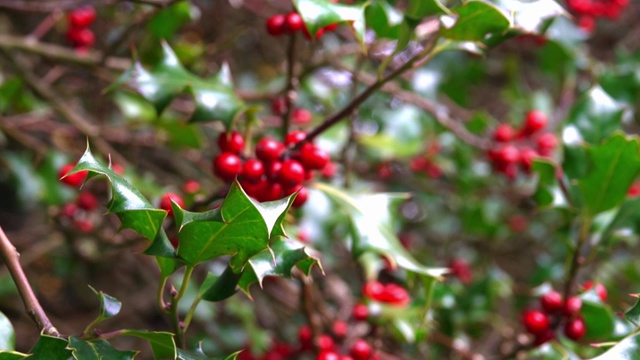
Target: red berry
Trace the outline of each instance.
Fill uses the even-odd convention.
[[[534,133],[546,127],[548,120],[547,115],[543,112],[539,110],[530,110],[525,116],[525,121],[522,130],[523,134],[529,135]]]
[[[300,160],[305,168],[313,170],[322,170],[329,162],[329,157],[328,153],[323,150],[318,148],[310,143],[305,143],[300,150]]]
[[[96,12],[94,8],[89,6],[78,8],[69,12],[67,18],[68,22],[71,27],[84,28],[88,27],[95,21],[96,17]]]
[[[557,145],[557,139],[555,135],[551,133],[545,133],[541,135],[536,139],[537,148],[538,152],[543,156],[550,156]]]
[[[508,222],[508,226],[511,231],[516,232],[523,232],[527,229],[528,225],[528,223],[527,218],[521,215],[513,215],[509,217]]]
[[[307,188],[303,186],[301,186],[298,191],[298,193],[292,204],[293,208],[299,208],[305,204],[308,199],[309,194]]]
[[[495,128],[493,136],[494,136],[494,140],[498,142],[506,142],[510,141],[514,139],[516,134],[514,129],[513,129],[511,125],[507,124],[500,124]]]
[[[265,162],[270,162],[278,160],[282,154],[284,150],[284,145],[277,141],[270,138],[263,138],[257,143],[255,151],[257,158]]]
[[[286,97],[282,96],[276,98],[272,100],[271,106],[272,112],[276,115],[282,115],[286,112],[287,102]]]
[[[306,138],[306,133],[302,131],[296,130],[288,133],[285,138],[284,144],[287,146],[293,145],[298,143]]]
[[[273,36],[278,36],[284,34],[286,30],[285,25],[286,27],[286,20],[285,15],[281,14],[276,14],[267,19],[266,24],[266,28],[268,33]]]
[[[520,158],[520,154],[519,149],[512,145],[506,145],[498,149],[497,158],[498,162],[504,164],[513,164],[518,162]]]
[[[574,297],[569,297],[565,302],[562,309],[563,313],[566,317],[573,317],[579,314],[580,310],[582,306],[582,301],[579,297],[573,296]]]
[[[473,280],[473,274],[471,268],[469,264],[466,260],[459,258],[455,258],[450,260],[449,265],[451,272],[461,283],[466,284],[470,284]]]
[[[299,184],[304,180],[305,176],[305,168],[297,160],[289,159],[282,162],[282,167],[279,174],[279,179],[281,183],[287,186],[291,186]]]
[[[366,321],[369,315],[369,310],[367,306],[367,305],[360,303],[354,306],[352,311],[352,315],[355,320],[360,321]]]
[[[255,199],[261,199],[268,186],[268,181],[263,176],[259,181],[255,182],[247,181],[249,180],[244,179],[240,182],[242,189],[251,197]]]
[[[299,328],[298,333],[298,340],[301,346],[306,349],[310,349],[313,345],[312,341],[313,335],[311,327],[308,325],[304,325]]]
[[[337,320],[332,325],[332,331],[335,336],[339,338],[344,338],[347,336],[348,330],[349,327],[347,323],[343,321]]]
[[[71,171],[75,166],[74,164],[66,164],[58,171],[58,176],[63,183],[69,186],[73,187],[77,187],[81,186],[84,182],[89,172],[85,170],[68,175],[66,174]]]
[[[240,158],[236,154],[224,152],[214,158],[213,165],[213,170],[214,174],[223,180],[228,182],[234,180],[242,171],[242,163]]]
[[[184,208],[185,204],[183,200],[178,194],[170,192],[169,192],[167,193],[166,193],[161,197],[159,207],[164,210],[168,211],[168,215],[171,216],[173,215],[173,212],[171,204],[171,199],[175,203],[181,208]]]
[[[381,301],[397,306],[404,306],[408,305],[410,301],[410,297],[407,291],[402,287],[392,283],[388,283],[385,287],[383,292],[380,298]]]
[[[90,220],[86,219],[79,219],[77,218],[73,220],[73,224],[76,229],[84,233],[89,233],[93,232],[94,228],[93,224]]]
[[[261,201],[274,201],[279,199],[283,197],[283,192],[282,185],[277,182],[268,182],[259,199]]]
[[[537,310],[525,310],[523,314],[522,322],[527,331],[533,334],[541,334],[545,332],[549,329],[550,324],[549,319],[547,315],[541,311]]]
[[[217,144],[221,152],[226,152],[235,154],[239,154],[243,151],[245,144],[244,138],[237,132],[233,131],[230,134],[226,132],[220,133],[219,138],[218,136]]]
[[[323,28],[325,32],[330,32],[334,31],[338,28],[339,24],[340,23],[333,23],[328,25]]]
[[[184,193],[192,195],[197,193],[200,191],[201,187],[200,183],[196,180],[188,180],[186,181],[185,181],[182,188],[183,188]]]
[[[264,173],[264,168],[263,164],[260,160],[254,159],[249,159],[244,162],[242,173],[243,178],[251,182],[255,182],[259,181]]]
[[[350,350],[350,355],[356,360],[369,360],[373,350],[371,346],[363,339],[358,339],[353,345]]]
[[[299,31],[304,27],[304,23],[302,17],[296,12],[289,12],[285,17],[286,30],[290,33],[293,33]]]
[[[375,300],[380,300],[380,299],[383,294],[385,290],[385,285],[379,282],[379,281],[372,280],[366,282],[363,287],[363,294],[368,297]]]
[[[323,178],[328,179],[330,179],[334,177],[337,172],[337,167],[334,162],[329,161],[325,167],[321,170],[321,174]]]
[[[78,206],[74,203],[68,203],[64,204],[61,210],[61,214],[66,217],[70,218],[74,218],[78,210]]]
[[[530,172],[532,167],[533,159],[534,159],[540,156],[536,151],[530,148],[527,147],[520,150],[520,164],[522,167],[526,172]]]
[[[551,290],[543,295],[540,299],[541,305],[545,312],[552,314],[561,310],[563,306],[563,299],[561,294],[557,291]]]
[[[86,191],[84,191],[79,194],[77,200],[76,198],[76,203],[78,207],[87,211],[91,211],[97,208],[99,204],[98,200],[94,194],[90,192]]]
[[[340,360],[340,355],[333,351],[321,351],[316,358],[316,360]]]
[[[266,164],[265,169],[265,173],[268,179],[272,181],[276,181],[279,179],[281,168],[282,170],[282,163],[279,161],[276,161]]]
[[[333,340],[329,335],[326,334],[322,334],[317,337],[316,342],[317,348],[321,351],[333,351],[335,348],[335,344]]]
[[[312,121],[312,115],[310,111],[306,109],[302,108],[294,108],[291,114],[293,123],[299,125],[303,125],[307,124]]]
[[[177,248],[179,244],[179,239],[177,235],[175,235],[170,237],[169,236],[169,240],[174,249],[178,249]]]
[[[603,284],[599,283],[595,283],[595,290],[598,296],[602,302],[606,302],[606,301],[608,297],[608,293],[606,289]],[[594,282],[592,280],[588,280],[590,281],[585,282],[582,287],[584,291],[590,290],[593,286]]]
[[[577,318],[569,320],[565,325],[564,330],[565,335],[572,340],[576,341],[582,338],[586,333],[586,326],[583,319],[581,317],[577,317]]]
[[[95,35],[90,29],[86,28],[77,28],[73,27],[69,28],[66,35],[68,40],[73,46],[78,47],[87,47],[93,45],[95,42]]]

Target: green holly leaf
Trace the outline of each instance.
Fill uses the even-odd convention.
[[[69,339],[69,347],[73,352],[73,358],[77,360],[102,360],[106,359],[113,360],[133,360],[137,352],[133,351],[121,351],[114,348],[110,343],[105,340],[96,340],[86,341],[76,337],[72,336]]]
[[[221,301],[233,296],[236,292],[236,287],[242,275],[242,272],[234,272],[230,264],[220,276],[208,274],[199,291],[199,295],[202,299],[213,302]]]
[[[509,14],[513,14],[514,22],[513,27],[521,31],[530,33],[537,32],[544,30],[545,24],[549,20],[559,16],[566,16],[569,14],[555,0],[535,0],[531,1],[511,0],[494,0],[493,2],[502,10]]]
[[[637,299],[635,305],[625,312],[625,318],[635,325],[636,327],[640,328],[640,294],[635,294]]]
[[[538,181],[535,193],[533,195],[533,199],[541,206],[545,207],[553,205],[558,206],[566,205],[566,200],[562,194],[558,185],[557,176],[557,169],[555,164],[550,160],[542,158],[538,158],[533,160],[532,169],[538,176]]]
[[[224,358],[215,357],[217,358],[208,357],[200,348],[196,351],[189,351],[181,349],[178,349],[178,353],[177,360],[235,360],[240,352],[239,351],[228,356]]]
[[[11,323],[4,313],[0,312],[0,350],[13,350],[15,345],[15,332],[13,327]]]
[[[606,241],[610,239],[616,231],[624,229],[630,229],[636,234],[640,234],[640,198],[634,198],[630,199],[627,199],[620,207],[611,221],[602,233],[602,238]],[[640,326],[640,321],[637,325]],[[638,311],[640,315],[640,309]]]
[[[179,239],[178,256],[193,265],[224,255],[232,255],[230,263],[234,273],[240,273],[250,257],[268,248],[270,239],[286,235],[282,226],[282,222],[296,195],[290,196],[277,201],[260,203],[246,195],[236,180],[231,186],[225,199],[219,209],[199,213],[189,212],[174,206],[174,215],[179,231]]]
[[[177,355],[177,350],[174,338],[174,334],[167,332],[158,332],[143,330],[136,330],[126,329],[121,331],[124,336],[130,336],[144,339],[148,341],[152,349],[155,360],[160,360],[175,359]]]
[[[638,338],[638,333],[633,333],[619,342],[607,351],[596,357],[590,360],[609,360],[613,359],[618,360],[636,360],[640,359],[640,338]]]
[[[405,16],[415,21],[419,21],[426,17],[430,16],[450,14],[449,9],[445,6],[438,0],[410,0],[409,5],[405,12]]]
[[[317,183],[313,185],[320,190],[338,205],[347,215],[353,242],[352,252],[356,258],[367,252],[373,252],[383,255],[395,263],[398,267],[420,275],[439,279],[449,269],[441,268],[429,268],[419,263],[401,244],[392,228],[389,220],[392,203],[398,200],[408,199],[408,194],[381,193],[368,195],[352,196],[326,184]]]
[[[195,102],[195,108],[190,118],[190,122],[198,122],[219,120],[223,122],[227,128],[231,127],[233,121],[245,108],[243,101],[235,94],[228,66],[224,65],[216,76],[208,79],[204,79],[194,75],[185,69],[169,45],[162,42],[163,55],[158,65],[151,71],[147,71],[137,60],[111,87],[122,86],[133,90],[138,93],[153,105],[159,115],[178,95],[189,94]]]
[[[72,354],[71,350],[67,348],[68,342],[67,340],[60,338],[42,334],[36,344],[29,352],[29,359],[34,360],[65,360],[72,359]]]
[[[611,209],[621,204],[627,196],[627,191],[640,172],[640,149],[637,137],[627,137],[623,134],[616,134],[608,139],[601,145],[588,148],[589,162],[590,166],[587,174],[578,180],[578,187],[587,211],[592,215]]]
[[[100,291],[95,290],[93,287],[89,286],[90,289],[99,297],[100,301],[100,305],[99,314],[97,318],[90,324],[93,327],[106,320],[116,316],[120,311],[122,306],[121,302],[117,299],[111,296]]]
[[[501,33],[507,30],[511,27],[511,20],[503,12],[493,5],[482,1],[470,1],[462,5],[452,9],[454,15],[441,18],[443,25],[441,32],[442,36],[451,40],[464,41],[481,41],[485,39],[487,35]]]
[[[365,29],[365,10],[366,4],[349,5],[332,2],[328,0],[294,0],[293,3],[304,22],[307,29],[313,38],[320,29],[328,25],[336,23],[349,23],[357,39],[362,46],[363,51],[366,51],[364,41]]]
[[[610,135],[620,127],[624,109],[622,105],[617,102],[610,96],[599,86],[595,86],[585,93],[575,104],[568,115],[567,122],[575,127],[582,139],[586,142],[592,144],[597,144]]]
[[[304,274],[309,275],[314,265],[320,266],[319,257],[308,248],[299,242],[286,239],[282,237],[277,237],[271,244],[269,249],[266,249],[250,258],[239,282],[239,287],[249,296],[250,286],[257,282],[261,286],[264,278],[268,276],[287,277],[291,277],[291,272],[293,268],[297,266]]]
[[[394,39],[398,39],[399,35],[400,27],[404,20],[403,14],[386,1],[375,1],[368,6],[367,5],[365,12],[366,18],[366,22],[375,32],[378,37],[382,37]]]
[[[90,176],[97,174],[101,174],[106,176],[112,187],[112,198],[108,206],[108,212],[113,213],[121,220],[121,229],[131,229],[148,239],[153,241],[151,247],[147,249],[146,254],[157,256],[174,257],[174,252],[173,247],[166,236],[158,235],[164,232],[161,228],[163,222],[167,214],[164,210],[155,208],[136,188],[132,186],[122,177],[117,174],[108,167],[99,162],[93,155],[88,146],[87,149],[74,168],[70,173],[86,170],[92,173]]]

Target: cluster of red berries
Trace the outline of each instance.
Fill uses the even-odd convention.
[[[435,156],[440,152],[441,148],[440,143],[436,141],[437,142],[431,142],[424,153],[414,157],[410,160],[409,167],[414,173],[424,173],[430,178],[435,179],[439,178],[444,174],[441,168],[434,160]]]
[[[541,310],[537,309],[527,309],[523,311],[522,318],[522,322],[526,330],[534,336],[534,345],[540,345],[555,338],[555,329],[564,322],[563,332],[566,337],[572,340],[577,341],[585,336],[587,328],[580,312],[582,307],[582,301],[579,297],[575,296],[570,297],[564,301],[562,296],[558,291],[551,290],[540,297]],[[606,289],[601,283],[595,284],[595,290],[601,300],[605,303],[608,295]],[[594,282],[590,281],[583,285],[583,290],[588,290],[594,286]]]
[[[362,290],[364,296],[372,300],[395,306],[407,306],[410,302],[410,297],[406,289],[394,283],[390,283],[384,284],[376,280],[372,280],[365,283]]]
[[[502,124],[495,128],[493,134],[493,138],[497,145],[489,150],[487,155],[495,170],[505,175],[510,179],[514,179],[517,175],[520,168],[526,173],[530,173],[533,159],[537,157],[547,157],[551,155],[558,144],[558,140],[554,134],[541,131],[547,126],[548,120],[546,114],[538,110],[532,110],[527,113],[522,128],[516,131],[510,124]]]
[[[340,348],[347,337],[349,330],[349,326],[346,322],[337,320],[331,326],[331,335],[327,333],[321,334],[314,338],[312,330],[310,326],[306,325],[300,327],[298,333],[298,345],[294,346],[286,343],[276,341],[272,343],[271,347],[261,356],[256,355],[247,350],[240,353],[237,358],[239,360],[282,360],[286,359],[299,358],[305,354],[317,351],[316,360],[374,360],[378,358],[377,354],[369,343],[362,339],[357,339],[347,347],[348,351],[348,355],[344,354],[340,355]]]
[[[595,27],[595,19],[604,17],[609,19],[614,20],[619,18],[624,8],[629,4],[629,0],[567,0],[567,7],[578,16],[578,26],[588,32],[592,32]]]
[[[291,147],[307,138],[305,132],[295,130],[287,134],[284,143],[266,137],[257,142],[255,149],[255,158],[241,158],[241,154],[245,146],[244,138],[237,132],[221,133],[217,142],[221,153],[213,159],[213,171],[216,176],[227,182],[233,181],[237,176],[242,187],[248,195],[259,201],[273,201],[292,194],[297,190],[298,194],[292,206],[299,207],[305,203],[308,197],[308,190],[303,185],[303,181],[313,178],[313,171],[321,171],[330,163],[328,153],[309,142],[304,143],[299,149],[290,154],[285,150],[287,146]]]
[[[298,125],[306,125],[310,123],[313,119],[312,113],[308,110],[303,108],[293,108],[291,112],[291,119],[293,124]],[[287,100],[283,95],[274,99],[271,103],[271,109],[274,115],[281,116],[285,114],[287,107]]]
[[[293,11],[285,14],[277,14],[268,18],[265,24],[268,33],[273,36],[290,35],[300,31],[302,31],[307,39],[311,39],[311,35],[306,27],[302,18],[297,12]],[[318,39],[322,37],[324,33],[334,31],[338,26],[337,22],[326,26],[318,30],[315,35],[315,39]]]
[[[90,6],[86,6],[84,7],[78,8],[68,13],[67,18],[68,27],[66,35],[67,40],[78,50],[84,50],[94,44],[95,40],[95,35],[89,27],[96,19],[96,12],[94,8]]]
[[[91,212],[99,207],[99,202],[96,196],[91,191],[81,191],[74,202],[64,204],[61,210],[60,214],[64,222],[69,221],[72,228],[84,233],[91,233],[94,229],[94,223],[91,218]]]

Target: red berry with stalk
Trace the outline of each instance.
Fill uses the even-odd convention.
[[[79,192],[78,198],[76,199],[76,203],[78,206],[80,208],[87,211],[91,211],[97,208],[99,204],[99,201],[93,193],[87,191]]]
[[[95,21],[96,17],[96,12],[94,8],[90,6],[85,6],[73,10],[69,12],[67,16],[68,24],[72,27],[81,28],[85,28],[91,25]]]
[[[268,33],[273,36],[278,36],[284,34],[286,31],[286,19],[285,15],[281,14],[277,14],[268,18],[265,24]]]
[[[305,143],[300,150],[300,160],[305,168],[313,170],[322,170],[329,162],[329,157],[328,153],[323,150],[318,148],[310,143]]]
[[[530,135],[545,128],[548,122],[547,115],[543,112],[539,110],[530,110],[525,116],[525,120],[522,129],[522,133],[525,135]]]
[[[493,135],[495,141],[500,142],[508,142],[514,139],[516,135],[516,133],[512,126],[508,124],[499,124],[495,129]]]
[[[565,302],[562,309],[563,315],[567,317],[574,317],[578,315],[581,309],[582,305],[582,301],[579,297],[575,296],[571,297],[569,297]]]
[[[294,33],[300,31],[304,28],[304,23],[302,17],[296,12],[291,12],[285,15],[285,22],[286,30],[290,33]]]
[[[525,310],[523,314],[522,321],[525,328],[529,333],[536,334],[541,334],[547,331],[550,327],[550,322],[548,316],[540,310]]]
[[[301,163],[293,159],[289,159],[282,162],[282,167],[279,174],[279,180],[283,185],[288,186],[294,186],[300,184],[304,180],[305,176],[305,169]]]
[[[269,138],[263,138],[257,143],[255,151],[257,158],[265,162],[270,162],[278,160],[284,151],[284,145],[276,140]]]
[[[360,321],[365,321],[368,319],[369,313],[368,305],[360,303],[354,306],[352,310],[352,316],[355,320]]]
[[[541,305],[545,312],[552,314],[557,312],[561,310],[563,306],[563,299],[561,294],[557,291],[551,290],[543,295],[540,299]]]
[[[235,154],[239,154],[243,151],[245,144],[244,138],[237,132],[234,131],[230,133],[226,132],[220,133],[217,142],[218,147],[222,152],[226,152]]]
[[[243,166],[242,173],[243,178],[251,182],[258,182],[262,177],[264,173],[264,168],[263,164],[260,160],[256,159],[249,159],[245,161]]]
[[[564,330],[565,335],[569,338],[575,341],[579,340],[585,336],[587,330],[586,325],[581,317],[577,317],[568,321],[565,325]]]
[[[365,340],[361,339],[357,339],[351,348],[349,353],[353,358],[355,360],[369,360],[372,354],[373,350],[371,346]]]

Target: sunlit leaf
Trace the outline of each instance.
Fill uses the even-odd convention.
[[[302,17],[307,29],[313,38],[322,27],[336,23],[349,23],[358,41],[361,43],[363,50],[365,49],[364,41],[365,27],[365,8],[366,4],[349,5],[332,2],[328,0],[294,0],[293,2],[298,12]]]
[[[511,25],[510,19],[501,11],[493,5],[480,1],[470,1],[462,5],[452,9],[453,16],[446,16],[442,19],[443,23],[441,34],[446,38],[459,41],[480,41],[490,34],[505,32]]]
[[[133,351],[121,351],[114,348],[110,343],[105,340],[96,340],[86,341],[76,337],[72,336],[69,339],[69,347],[73,352],[73,358],[77,360],[102,360],[106,359],[115,360],[133,360],[137,352]]]
[[[158,332],[143,330],[136,330],[126,329],[122,331],[123,335],[141,338],[148,341],[152,349],[154,355],[154,359],[156,360],[175,359],[177,354],[177,350],[173,334],[166,332]]]

